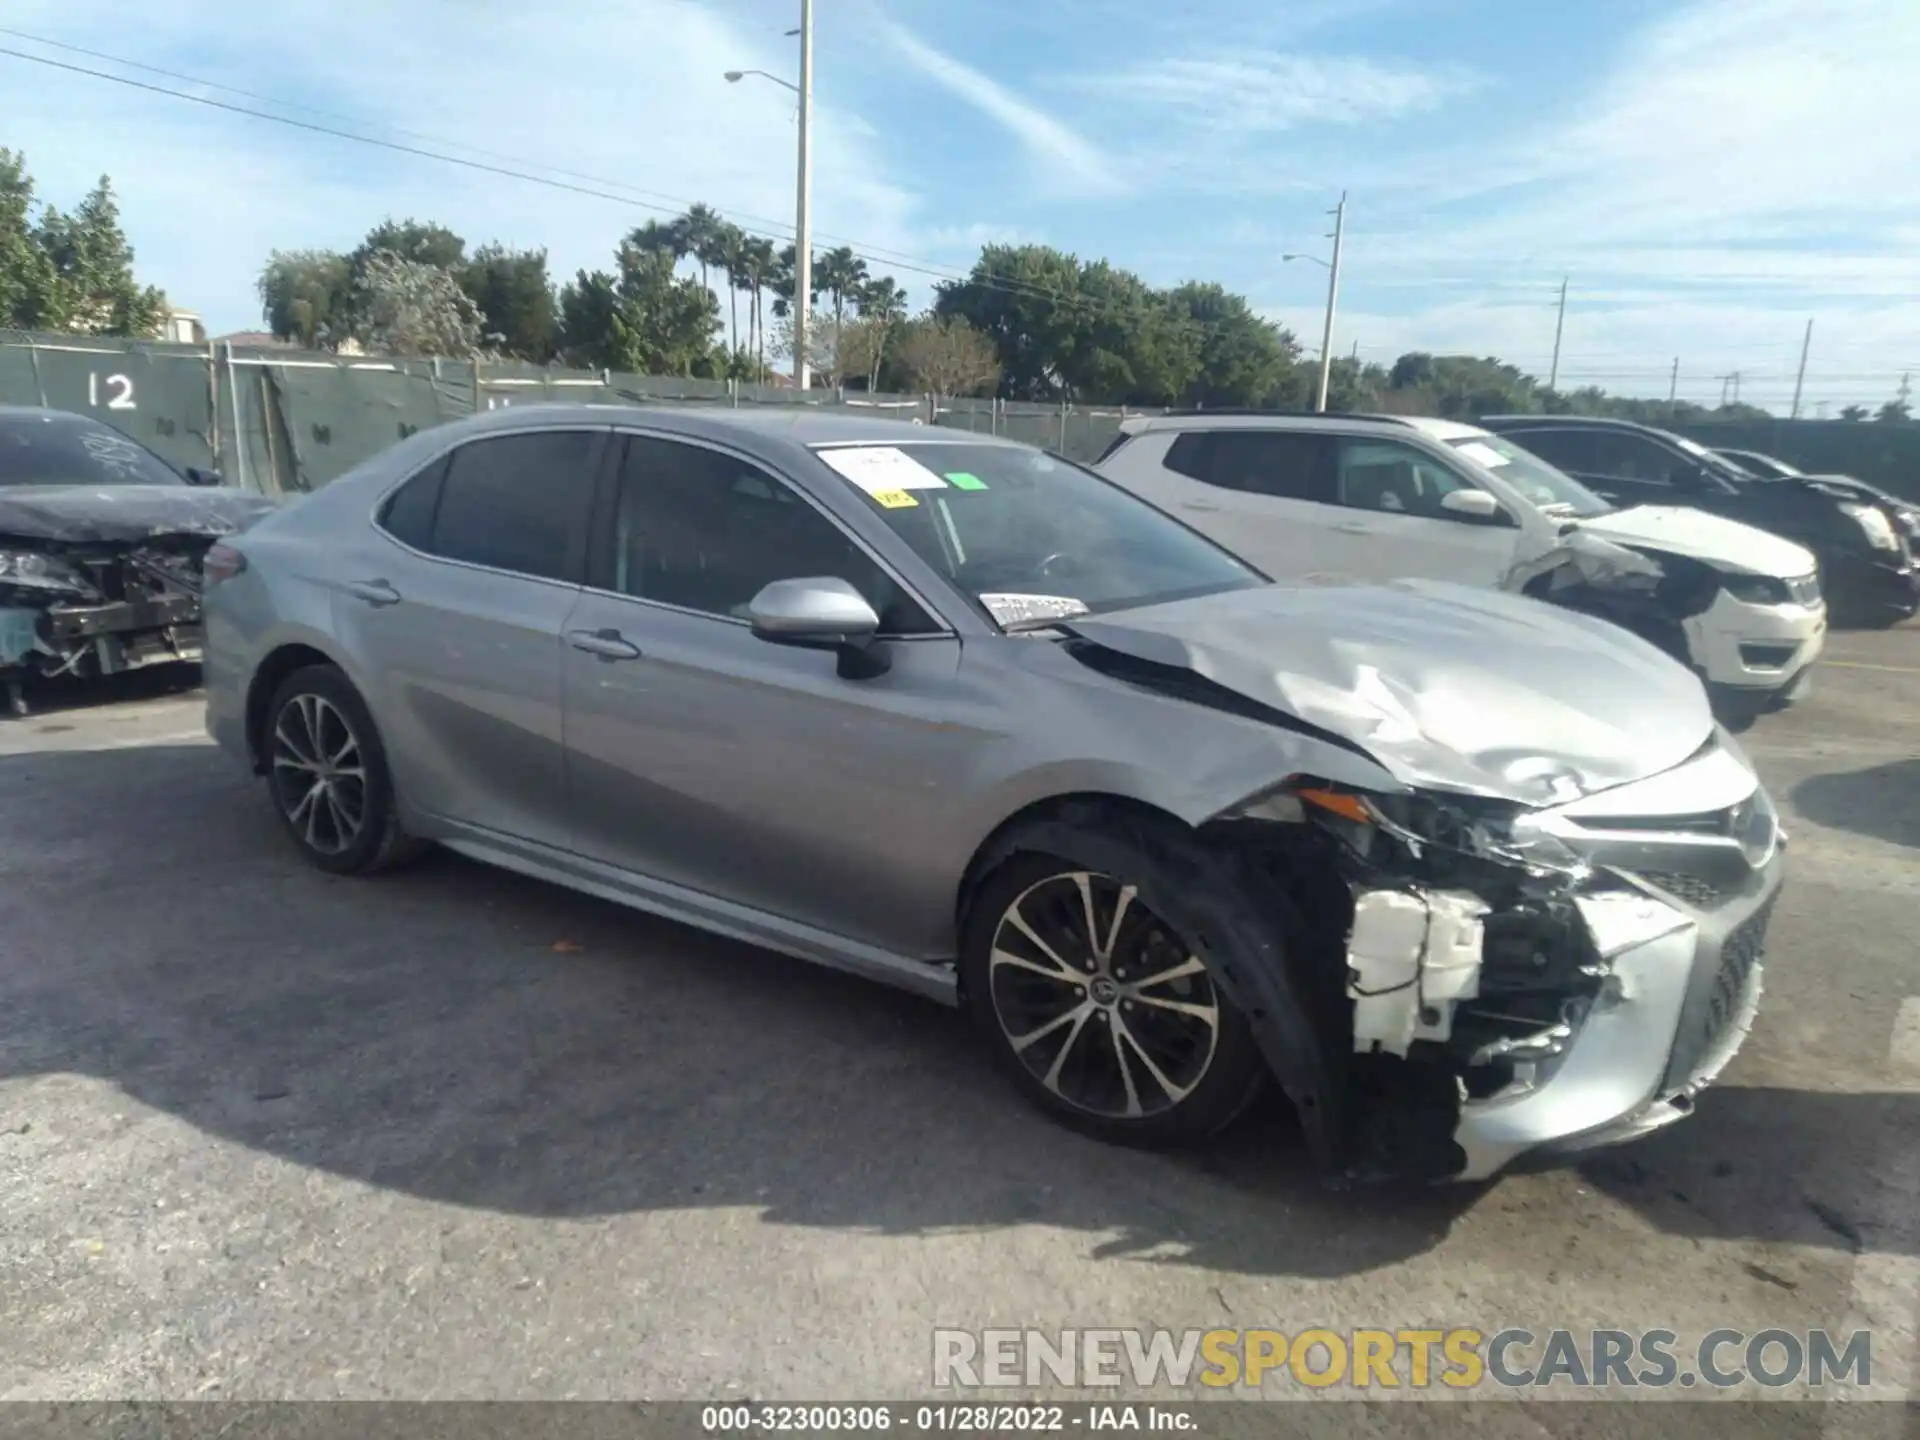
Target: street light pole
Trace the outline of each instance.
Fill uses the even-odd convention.
[[[811,170],[812,53],[813,31],[812,0],[801,0],[800,49],[796,226],[793,314],[793,376],[796,389],[806,390],[811,382],[808,355],[812,267],[811,244]]]
[[[1327,409],[1332,353],[1331,348],[1336,309],[1346,200],[1344,191],[1335,212],[1336,228],[1333,237],[1332,261],[1329,267],[1329,283],[1316,405],[1316,410],[1323,414]]]

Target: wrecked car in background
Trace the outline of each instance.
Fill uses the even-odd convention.
[[[1148,500],[1172,510],[1277,579],[1436,579],[1517,592],[1612,621],[1689,664],[1708,686],[1720,715],[1736,727],[1801,697],[1823,645],[1827,622],[1813,554],[1798,545],[1734,521],[1696,511],[1648,504],[1619,509],[1516,444],[1470,425],[1419,417],[1200,413],[1134,418],[1099,463],[1100,471]]]
[[[1854,494],[1822,477],[1765,478],[1733,464],[1686,436],[1633,422],[1584,416],[1537,415],[1486,416],[1479,422],[1574,477],[1611,502],[1624,506],[1647,504],[1686,509],[1742,522],[1807,547],[1819,563],[1821,587],[1836,624],[1892,625],[1920,611],[1920,566],[1894,514],[1864,494]]]
[[[90,677],[161,662],[199,660],[202,557],[216,538],[233,533],[275,507],[265,498],[217,488],[218,478],[204,471],[181,475],[123,433],[83,415],[37,408],[0,406],[0,673],[13,714],[26,713],[23,681],[28,675]]]
[[[1714,455],[1761,479],[1807,481],[1841,499],[1878,505],[1888,513],[1906,539],[1910,551],[1920,548],[1920,501],[1903,497],[1850,475],[1837,473],[1809,473],[1775,457],[1752,451],[1721,448],[1713,451]]]
[[[1012,1082],[1059,1121],[1108,1140],[1153,1145],[1208,1137],[1277,1079],[1320,1159],[1346,1174],[1486,1177],[1526,1150],[1620,1140],[1679,1118],[1740,1045],[1758,1005],[1763,941],[1782,874],[1781,838],[1766,794],[1689,671],[1620,627],[1511,594],[1423,582],[1286,588],[1093,472],[1019,444],[840,416],[518,405],[418,434],[216,548],[206,597],[208,729],[258,776],[291,841],[320,869],[350,875],[391,865],[429,844],[967,1007]]]

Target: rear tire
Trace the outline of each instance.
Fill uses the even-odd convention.
[[[326,872],[345,875],[370,874],[410,859],[424,847],[401,829],[382,740],[364,701],[341,671],[328,664],[298,669],[281,683],[269,704],[260,746],[268,762],[268,786],[278,815],[308,861]]]
[[[1167,858],[1130,836],[1051,823],[1009,841],[1012,855],[985,879],[969,907],[960,962],[964,1001],[1000,1065],[1030,1102],[1070,1128],[1109,1142],[1153,1148],[1199,1143],[1222,1129],[1247,1109],[1268,1075],[1248,1019],[1220,982],[1216,945],[1227,943],[1237,923],[1253,923],[1250,904],[1215,879],[1200,880]],[[1166,845],[1195,847],[1170,834]],[[1235,914],[1223,924],[1222,905]]]

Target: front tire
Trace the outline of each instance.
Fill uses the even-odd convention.
[[[342,672],[331,666],[311,666],[295,672],[282,682],[269,704],[262,742],[269,766],[268,786],[280,818],[308,861],[326,872],[343,875],[372,873],[410,857],[419,847],[400,827],[391,778],[379,733],[363,700]]]
[[[1183,934],[1181,920],[1156,912],[1171,878],[1149,854],[1101,835],[1094,843],[1105,863],[1055,854],[1017,853],[987,878],[971,906],[960,961],[965,1001],[1001,1066],[1030,1101],[1069,1127],[1106,1141],[1145,1147],[1198,1143],[1225,1127],[1249,1105],[1267,1074],[1247,1019],[1219,982],[1207,944]]]

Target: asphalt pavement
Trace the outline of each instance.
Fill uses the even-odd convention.
[[[1881,1394],[1913,1383],[1920,1230],[1920,625],[1837,636],[1804,705],[1760,721],[1744,739],[1789,818],[1791,873],[1770,943],[1766,998],[1753,1040],[1690,1121],[1632,1146],[1481,1186],[1336,1192],[1312,1174],[1286,1116],[1270,1107],[1203,1153],[1167,1157],[1106,1148],[1050,1126],[1003,1086],[957,1016],[934,1005],[442,854],[376,881],[330,879],[305,865],[281,836],[261,788],[204,741],[199,699],[141,679],[0,727],[0,1398],[902,1398],[930,1393],[933,1327],[1528,1327],[1872,1329]]]

